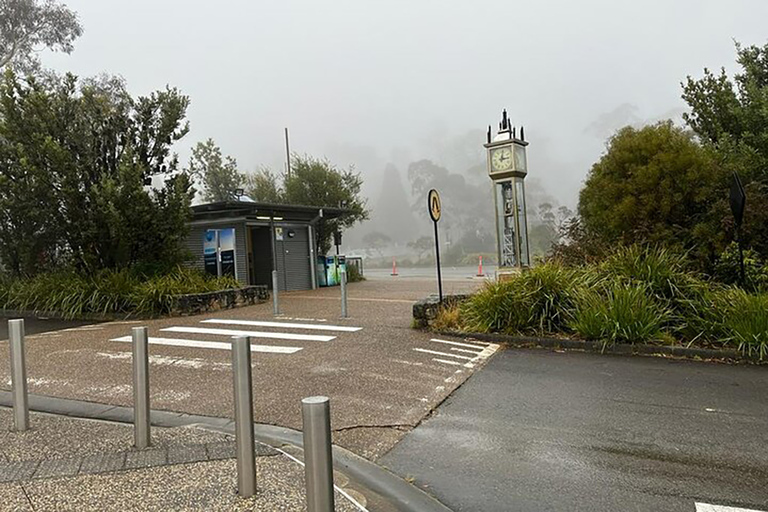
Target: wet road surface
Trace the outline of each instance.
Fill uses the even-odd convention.
[[[404,477],[411,477],[454,511],[593,511],[597,512],[727,510],[707,507],[702,503],[733,506],[753,510],[768,510],[768,368],[646,358],[518,350],[500,352],[379,462]]]

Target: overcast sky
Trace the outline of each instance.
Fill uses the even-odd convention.
[[[762,45],[768,42],[768,0],[557,0],[545,1],[485,0],[279,0],[135,0],[127,1],[69,0],[65,3],[78,12],[85,30],[72,55],[45,56],[46,64],[84,76],[105,72],[124,76],[133,94],[144,94],[170,83],[192,98],[189,114],[192,130],[178,149],[185,164],[191,145],[210,136],[247,171],[261,164],[283,169],[283,127],[290,127],[292,150],[328,157],[340,165],[355,164],[366,175],[368,193],[374,198],[384,166],[391,160],[404,172],[409,161],[426,157],[440,162],[445,143],[498,122],[501,109],[507,107],[515,125],[525,124],[529,147],[530,170],[558,200],[573,205],[586,172],[603,150],[605,137],[621,125],[681,115],[680,83],[689,74],[699,77],[704,67],[735,69],[733,41]]]

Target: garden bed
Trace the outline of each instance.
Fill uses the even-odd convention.
[[[150,276],[134,273],[129,270],[103,271],[89,275],[67,272],[44,274],[29,278],[0,279],[0,311],[7,316],[22,316],[29,315],[53,318],[104,321],[128,318],[144,318],[164,316],[185,316],[265,302],[269,299],[269,290],[262,285],[241,287],[234,278],[215,278],[207,276],[198,271],[181,267],[167,273]]]
[[[506,282],[490,283],[473,296],[449,296],[440,304],[435,296],[414,305],[414,326],[522,346],[537,346],[617,353],[631,353],[753,361],[768,361],[768,293],[760,290],[750,293],[738,288],[715,283],[686,269],[685,259],[662,249],[632,247],[620,249],[601,263],[589,266],[571,267],[551,262],[535,267]]]

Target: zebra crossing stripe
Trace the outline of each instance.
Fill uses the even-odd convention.
[[[231,343],[170,338],[163,338],[151,337],[147,340],[150,344],[196,348],[227,350],[231,350]],[[271,346],[259,345],[251,345],[251,352],[287,354],[293,354],[303,349],[299,347]],[[132,342],[132,336],[125,336],[113,339],[109,341],[120,342]]]
[[[313,335],[301,334],[253,331],[228,329],[205,328],[195,327],[169,327],[160,330],[164,332],[171,332],[193,334],[197,334],[227,336],[249,336],[255,338],[277,339],[299,341],[319,341],[324,342],[331,341],[337,337],[333,336]]]
[[[253,327],[264,327],[294,329],[320,330],[344,332],[356,332],[363,329],[360,327],[341,326],[333,325],[278,322],[232,319],[209,319],[201,321],[201,323],[210,324],[239,325]]]

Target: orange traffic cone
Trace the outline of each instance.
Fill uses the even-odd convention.
[[[479,261],[477,277],[484,277],[482,255],[479,256]]]
[[[397,276],[399,275],[398,272],[395,258],[393,258],[393,264],[391,276]]]

